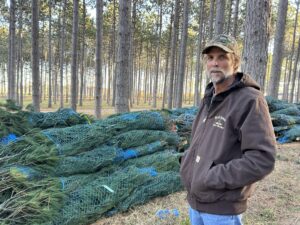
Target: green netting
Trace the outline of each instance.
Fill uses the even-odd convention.
[[[145,129],[152,130],[167,130],[171,127],[171,122],[167,114],[162,111],[161,112],[155,111],[141,111],[139,112],[135,112],[119,114],[113,115],[104,120],[100,122],[109,125],[113,125],[115,124],[122,125],[121,128],[123,132],[131,130]]]
[[[125,115],[120,115],[109,119],[98,121],[92,124],[76,125],[71,127],[63,128],[55,128],[42,131],[44,135],[55,144],[61,155],[72,155],[77,154],[84,151],[95,148],[103,144],[113,137],[126,131],[138,129],[145,129],[154,130],[167,129],[169,125],[169,120],[165,118],[160,114],[155,112],[141,112]]]
[[[100,177],[82,186],[78,186],[77,189],[69,191],[70,190],[64,189],[67,193],[67,198],[61,212],[61,217],[56,220],[54,224],[88,224],[90,220],[94,220],[112,208],[120,201],[127,197],[136,187],[140,186],[148,180],[150,175],[140,172],[138,168],[130,167],[117,172],[108,177]]]
[[[179,141],[179,137],[176,133],[172,132],[161,131],[149,130],[133,130],[121,134],[114,137],[109,140],[109,144],[117,146],[124,149],[144,145],[158,140],[167,142],[171,145],[178,145]]]
[[[166,151],[158,152],[158,153],[137,158],[132,159],[123,163],[122,166],[126,167],[127,166],[134,165],[141,168],[146,167],[154,167],[157,171],[161,172],[164,171],[168,171],[170,170],[179,172],[179,166],[180,168],[179,159],[181,155],[181,154],[175,152],[177,151],[174,150],[164,150]]]
[[[300,141],[300,124],[297,124],[293,126],[289,129],[285,131],[283,131],[281,137],[278,138],[278,142],[281,143],[287,143],[295,141]]]
[[[39,128],[44,129],[52,127],[66,127],[78,124],[81,124],[88,123],[90,119],[86,115],[82,114],[83,115],[76,113],[73,109],[67,108],[61,108],[63,109],[59,109],[55,112],[42,113],[38,112],[28,112],[26,113],[28,118],[29,123],[34,127],[38,127]]]
[[[300,110],[294,105],[290,106],[290,107],[279,110],[276,111],[271,114],[273,115],[284,114],[294,116],[300,116]]]
[[[180,181],[180,176],[178,172],[169,171],[171,172],[164,172],[160,173],[156,176],[152,177],[148,182],[137,188],[125,199],[118,204],[112,212],[121,211],[126,211],[131,207],[140,204],[144,204],[151,199],[159,196],[163,196],[179,191],[183,189],[182,185]],[[111,212],[108,212],[109,215]]]
[[[275,136],[276,134],[277,136],[281,134],[282,132],[287,130],[291,128],[291,126],[278,126],[274,127]]]
[[[172,118],[176,118],[181,115],[183,114],[187,114],[196,115],[199,109],[197,108],[199,107],[188,107],[184,108],[179,108],[170,110],[166,109],[162,110],[168,112],[171,116]]]
[[[58,164],[55,169],[55,175],[61,175],[65,176],[74,174],[85,173],[91,173],[101,169],[108,166],[112,165],[120,150],[118,148],[111,146],[102,146],[97,148],[90,151],[84,152],[77,155],[64,157],[60,157]]]
[[[288,108],[292,106],[294,105],[292,104],[291,104],[286,101],[281,100],[277,99],[274,98],[270,96],[266,96],[265,98],[267,102],[269,109],[270,113],[280,110]]]
[[[278,126],[289,126],[298,123],[300,124],[300,116],[293,116],[282,114],[271,114],[272,120],[272,122],[273,126],[277,127]]]
[[[77,174],[84,174],[96,172],[101,170],[103,176],[115,170],[119,165],[125,161],[130,159],[139,157],[157,152],[163,150],[169,143],[162,141],[156,141],[149,144],[144,145],[134,148],[126,149],[122,149],[117,147],[104,145],[95,149],[72,156],[62,157],[59,159],[58,164],[55,168],[55,175],[65,176]]]
[[[54,128],[38,132],[32,132],[25,136],[20,137],[16,141],[0,147],[0,168],[9,168],[8,176],[1,176],[1,187],[8,187],[0,191],[0,201],[19,206],[23,202],[18,199],[30,202],[44,210],[38,211],[30,211],[32,206],[25,203],[22,211],[28,213],[24,224],[60,224],[87,224],[103,215],[108,215],[114,212],[123,211],[134,205],[143,203],[154,197],[168,194],[182,188],[178,173],[179,169],[178,154],[174,151],[177,147],[180,140],[178,134],[168,131],[173,123],[164,112],[139,112],[123,114],[93,123],[64,128]],[[0,219],[10,224],[9,218],[17,219],[15,224],[21,224],[18,219],[20,214],[9,217],[11,215],[0,211]],[[47,209],[43,209],[46,200],[51,201],[52,195],[55,200]],[[17,193],[24,193],[19,199]]]

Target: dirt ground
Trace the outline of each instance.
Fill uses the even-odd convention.
[[[278,145],[277,161],[274,171],[262,181],[258,182],[256,192],[250,199],[247,212],[243,216],[243,221],[244,225],[300,225],[300,142],[295,143]],[[131,209],[126,213],[118,214],[108,218],[101,219],[91,225],[189,225],[187,202],[186,201],[186,193],[183,191],[165,197],[157,198],[144,205],[138,206]],[[172,212],[177,209],[180,216],[176,216],[171,213],[161,220],[156,214],[158,210],[168,210]]]

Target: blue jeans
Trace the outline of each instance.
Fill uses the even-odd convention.
[[[243,215],[221,215],[204,213],[193,209],[190,206],[189,208],[189,212],[191,225],[242,225],[242,220],[241,222],[242,216]]]

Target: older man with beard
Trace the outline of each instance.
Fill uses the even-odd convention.
[[[182,181],[187,191],[187,199],[190,206],[189,212],[192,225],[242,225],[242,213],[246,211],[248,198],[252,195],[255,182],[259,181],[274,169],[276,143],[272,125],[267,105],[259,86],[249,75],[237,72],[240,64],[238,45],[235,39],[226,35],[218,35],[208,43],[203,52],[207,75],[211,81],[206,88],[204,97],[199,105],[199,111],[193,124],[190,148],[185,152],[181,160],[181,167],[180,172]]]

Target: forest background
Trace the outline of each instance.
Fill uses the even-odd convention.
[[[0,0],[0,100],[12,99],[22,106],[32,103],[34,111],[53,111],[60,107],[71,107],[76,111],[83,111],[93,114],[98,118],[116,112],[154,108],[180,108],[184,106],[198,105],[205,86],[209,81],[206,77],[201,54],[201,50],[214,35],[224,33],[234,36],[240,45],[242,62],[241,71],[248,73],[260,84],[265,94],[292,102],[300,102],[300,80],[299,63],[300,47],[299,0],[143,0],[39,0],[26,1],[22,0]]]

